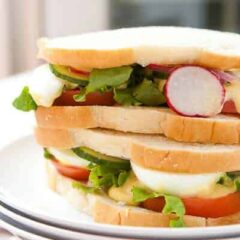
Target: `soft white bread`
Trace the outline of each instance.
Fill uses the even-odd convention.
[[[74,207],[92,216],[94,221],[100,223],[119,225],[137,226],[152,227],[168,227],[170,220],[176,217],[173,215],[166,215],[152,211],[137,207],[126,206],[122,204],[116,202],[107,197],[90,194],[86,194],[80,190],[72,189],[72,180],[62,176],[57,172],[55,168],[48,160],[46,166],[47,168],[47,175],[50,188],[54,191],[58,193],[68,200]],[[211,226],[233,224],[240,222],[240,213],[230,216],[218,218],[213,219],[213,218],[206,219],[201,217],[189,216],[185,215],[184,219],[186,226],[191,227]]]
[[[39,144],[44,147],[71,148],[81,146],[85,146],[94,149],[94,150],[108,155],[129,159],[139,165],[144,167],[161,171],[181,173],[191,173],[195,174],[200,173],[210,173],[236,171],[240,169],[240,145],[214,145],[210,144],[206,145],[200,144],[191,144],[175,142],[164,137],[151,135],[123,133],[107,130],[93,129],[95,130],[87,129],[54,130],[43,128],[36,128],[35,133],[36,138]],[[64,134],[65,138],[61,138]]]
[[[206,118],[185,117],[176,114],[167,108],[133,107],[107,106],[89,106],[71,107],[72,106],[63,107],[59,106],[49,107],[50,108],[38,107],[35,114],[38,126],[51,129],[55,128],[59,129],[80,128],[103,128],[116,130],[126,132],[130,132],[150,134],[162,134],[169,138],[182,142],[216,143],[227,144],[240,144],[240,118],[236,116],[226,115],[217,115],[216,117]]]
[[[51,63],[70,66],[77,68],[107,68],[114,67],[136,63],[143,65],[147,65],[152,63],[161,64],[197,64],[209,67],[223,69],[240,68],[240,36],[237,34],[220,32],[211,30],[176,27],[141,27],[137,28],[121,29],[109,31],[98,32],[52,39],[43,38],[39,40],[38,45],[39,50],[38,57],[44,59]]]

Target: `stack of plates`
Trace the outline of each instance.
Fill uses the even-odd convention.
[[[127,227],[99,224],[93,222],[89,216],[82,214],[73,208],[63,199],[56,194],[50,191],[47,186],[44,168],[44,161],[42,157],[42,149],[35,144],[33,136],[29,136],[20,139],[1,149],[0,154],[0,221],[0,225],[19,236],[28,239],[48,239],[67,240],[86,239],[90,240],[121,239],[201,239],[235,237],[240,236],[240,225],[236,225],[220,227],[172,229],[168,228],[159,228]]]

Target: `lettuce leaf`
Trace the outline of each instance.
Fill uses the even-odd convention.
[[[142,104],[143,103],[141,103],[134,98],[132,94],[132,89],[126,88],[128,89],[114,89],[114,100],[118,103],[125,106],[138,106]]]
[[[175,216],[178,216],[178,219],[174,219],[170,220],[170,227],[184,227],[184,224],[183,217],[185,214],[185,207],[181,199],[178,197],[164,194],[163,196],[165,200],[165,205],[162,211],[165,214],[169,214],[173,213],[177,215]]]
[[[90,170],[89,180],[94,187],[101,188],[106,188],[110,187],[114,185],[114,186],[118,187],[123,185],[127,179],[129,174],[128,171],[122,170],[117,169],[108,167],[103,165],[94,165],[90,167],[91,172]]]
[[[33,99],[29,92],[29,88],[26,86],[25,86],[22,91],[20,95],[14,100],[12,104],[16,109],[27,112],[32,110],[36,110],[37,109],[37,105]]]
[[[184,225],[183,217],[185,214],[185,207],[181,199],[178,197],[166,194],[162,194],[155,192],[151,192],[139,187],[133,187],[132,191],[133,195],[133,201],[136,202],[142,202],[148,199],[159,197],[164,197],[165,201],[165,205],[162,211],[165,214],[169,214],[174,213],[179,218],[170,220],[170,227],[183,227]]]
[[[133,92],[133,97],[138,101],[147,106],[157,106],[162,104],[166,102],[165,98],[163,94],[159,89],[157,84],[152,81],[145,79],[140,83],[140,84],[136,86]]]
[[[105,91],[110,87],[117,87],[127,82],[128,81],[133,70],[131,66],[122,66],[124,67],[119,67],[107,69],[95,69],[91,72],[89,80],[89,83],[87,87],[87,93],[93,92],[101,90],[101,91]]]
[[[94,69],[91,73],[89,79],[89,83],[86,88],[83,89],[80,94],[74,96],[74,100],[78,102],[86,101],[85,100],[85,98],[88,93],[99,91],[104,92],[112,89],[113,88],[121,86],[123,84],[128,82],[130,78],[133,68],[130,66],[122,66],[124,67],[120,67],[105,69]]]
[[[91,187],[84,184],[80,182],[79,182],[76,181],[72,182],[72,187],[78,190],[80,190],[84,192],[85,193],[95,193],[99,191],[99,189],[95,187]]]
[[[52,159],[55,157],[46,149],[48,148],[45,148],[43,149],[44,153],[44,157],[47,159]]]

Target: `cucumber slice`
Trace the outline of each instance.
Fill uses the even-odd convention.
[[[87,85],[89,81],[88,82],[88,77],[84,75],[78,74],[70,71],[68,67],[66,66],[50,64],[49,67],[53,74],[57,77],[68,81],[82,86],[86,86]]]
[[[115,157],[108,156],[104,154],[100,153],[86,147],[80,147],[76,148],[73,148],[72,150],[75,154],[84,159],[96,164],[103,165],[107,167],[122,170],[130,170],[130,161]]]

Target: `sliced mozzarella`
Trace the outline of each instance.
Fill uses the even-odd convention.
[[[30,80],[28,85],[29,89],[29,91],[35,102],[40,106],[50,107],[53,103],[55,99],[61,95],[64,84],[64,82],[53,75],[50,71],[49,66],[46,64],[35,69]]]
[[[162,172],[154,170],[147,169],[133,163],[131,163],[133,170],[140,182],[141,182],[152,190],[154,191],[182,196],[194,196],[205,195],[208,193],[210,193],[216,184],[216,183],[223,174],[224,173],[198,174],[179,174]]]
[[[84,159],[79,157],[71,150],[61,150],[54,148],[48,148],[48,150],[57,160],[66,165],[78,167],[86,167],[88,166],[90,162]]]

